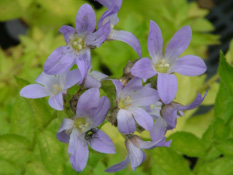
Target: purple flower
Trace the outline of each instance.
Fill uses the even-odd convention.
[[[131,70],[132,75],[137,77],[146,79],[152,77],[158,73],[158,83],[157,81],[158,92],[161,99],[165,104],[168,104],[175,98],[177,90],[177,81],[176,76],[171,73],[176,72],[183,75],[190,76],[196,76],[202,74],[206,71],[206,66],[204,62],[200,57],[192,55],[188,55],[178,58],[179,55],[183,53],[188,46],[191,39],[192,32],[190,26],[185,26],[175,33],[168,45],[164,54],[162,53],[163,45],[163,40],[161,31],[158,25],[154,21],[150,21],[150,30],[148,40],[148,47],[149,53],[152,59],[147,58],[143,58],[138,61],[134,65]]]
[[[74,169],[78,172],[82,171],[85,167],[87,163],[88,159],[89,152],[88,145],[96,151],[104,153],[115,153],[115,149],[114,145],[109,137],[102,131],[96,128],[104,121],[110,106],[110,102],[106,96],[99,98],[99,89],[93,88],[88,90],[80,96],[77,106],[76,116],[72,119],[64,119],[62,124],[57,134],[57,139],[64,143],[69,143],[68,151],[69,155],[69,159]]]
[[[46,96],[50,96],[49,101],[49,105],[53,108],[57,110],[63,110],[63,96],[67,91],[67,89],[71,87],[80,81],[80,79],[76,77],[78,76],[79,72],[77,69],[69,71],[66,71],[58,75],[49,75],[42,72],[35,81],[40,84],[32,84],[25,87],[20,91],[20,96],[22,96],[28,98],[32,98],[32,99],[45,97]]]
[[[105,80],[109,77],[108,76],[102,73],[97,71],[93,71],[89,70],[86,77],[85,81],[85,85],[84,86],[88,88],[100,88],[101,86],[101,81]]]
[[[44,69],[45,73],[52,75],[58,74],[67,70],[71,68],[75,62],[80,70],[82,78],[81,82],[86,76],[88,69],[89,71],[91,57],[90,53],[90,49],[98,47],[105,41],[108,36],[110,32],[110,24],[109,22],[104,25],[98,30],[94,33],[96,26],[96,17],[94,12],[91,6],[87,4],[83,4],[85,5],[81,6],[77,14],[75,23],[76,29],[66,25],[61,27],[59,31],[63,34],[67,45],[66,46],[62,46],[53,51],[46,61],[44,65]]]
[[[123,87],[123,84],[118,80],[113,80],[113,82],[116,88],[117,94],[117,103],[119,110],[117,114],[117,120],[118,128],[120,132],[126,134],[133,133],[136,129],[136,125],[135,120],[140,125],[147,130],[150,130],[153,125],[153,120],[152,118],[142,107],[150,105],[154,103],[159,100],[159,97],[157,91],[147,86],[143,87],[142,84],[142,80],[138,78],[134,78],[131,80]]]
[[[137,38],[131,33],[126,31],[120,30],[115,30],[114,27],[119,21],[117,14],[119,11],[122,4],[122,0],[94,0],[97,1],[103,5],[108,9],[102,16],[99,21],[98,26],[100,28],[106,23],[109,21],[110,21],[111,25],[111,31],[109,36],[108,37],[109,40],[118,40],[126,43],[130,45],[137,53],[140,59],[142,54],[141,51],[141,47],[139,42]]]
[[[128,135],[126,140],[125,143],[128,153],[125,159],[121,162],[115,165],[114,165],[106,170],[104,171],[109,172],[114,172],[119,171],[127,167],[129,163],[130,162],[131,162],[131,166],[133,170],[134,170],[143,163],[146,158],[146,154],[141,150],[144,149],[152,149],[152,148],[164,146],[169,147],[171,142],[170,141],[166,142],[165,140],[161,140],[156,142],[145,141],[141,140],[138,136],[134,135]]]

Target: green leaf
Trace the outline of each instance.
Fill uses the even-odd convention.
[[[190,174],[190,170],[187,163],[183,157],[172,150],[174,149],[163,147],[159,147],[153,150],[149,150],[153,160],[152,164],[156,164],[165,172],[169,175],[186,175]]]
[[[220,151],[226,156],[228,155],[233,156],[233,139],[229,139],[221,143],[215,144],[216,148]]]
[[[56,134],[46,130],[41,132],[40,132],[38,136],[38,142],[40,149],[42,162],[44,163],[45,167],[47,167],[49,171],[55,174],[59,175],[63,173],[64,155],[64,143],[59,142],[56,137]]]
[[[0,3],[0,21],[5,21],[20,17],[21,16],[23,11],[22,12],[22,8],[21,8],[19,3],[18,0],[1,0]]]
[[[18,164],[20,165],[25,163],[26,162],[31,158],[30,143],[26,138],[21,136],[11,134],[8,134],[0,136],[0,158],[7,160],[13,163]]]
[[[230,132],[230,128],[229,126],[225,124],[223,120],[219,118],[217,118],[214,123],[213,128],[214,126],[214,139],[219,140],[223,140],[227,138],[229,136]]]
[[[52,175],[48,170],[42,163],[42,162],[37,161],[35,162],[31,162],[26,165],[26,171],[25,175]],[[53,162],[50,163],[53,164]]]
[[[17,169],[17,167],[9,162],[5,160],[0,160],[0,174],[3,175],[14,175],[19,174],[19,169]]]
[[[193,157],[202,157],[206,155],[207,151],[205,146],[201,139],[198,138],[194,135],[190,133],[184,132],[177,132],[173,134],[169,137],[172,139],[171,148],[172,148],[188,156]]]

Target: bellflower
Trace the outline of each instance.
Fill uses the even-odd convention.
[[[62,46],[53,51],[46,61],[44,65],[44,69],[45,73],[52,75],[61,73],[71,68],[75,62],[80,70],[82,78],[81,82],[85,78],[88,71],[90,67],[90,62],[91,58],[90,49],[98,47],[105,41],[108,36],[110,32],[110,23],[107,23],[94,33],[96,26],[96,17],[94,11],[90,5],[86,4],[80,7],[77,14],[75,23],[76,29],[72,27],[64,25],[59,30],[63,35],[67,45],[66,46]]]
[[[152,59],[147,58],[143,58],[136,62],[134,66],[132,67],[131,72],[134,76],[145,79],[152,77],[157,74],[158,74],[157,86],[159,95],[162,101],[166,104],[168,104],[175,98],[177,90],[177,81],[176,76],[172,73],[176,72],[183,75],[190,76],[195,76],[203,74],[206,70],[206,66],[204,62],[200,57],[192,55],[188,55],[178,58],[180,54],[181,54],[185,51],[189,44],[191,39],[192,33],[190,26],[185,26],[175,33],[167,46],[165,53],[162,53],[163,45],[163,40],[161,31],[158,25],[154,21],[150,21],[150,29],[148,39],[148,47],[149,53]]]
[[[153,120],[152,118],[142,107],[150,105],[154,103],[159,100],[159,97],[157,91],[147,86],[143,87],[142,84],[142,80],[138,78],[132,78],[123,88],[123,84],[118,80],[113,80],[113,82],[116,88],[117,94],[117,102],[119,110],[117,114],[117,122],[118,128],[120,132],[126,134],[133,133],[136,129],[136,125],[135,120],[140,125],[147,130],[150,130],[153,125]]]
[[[115,30],[114,27],[119,21],[117,14],[118,13],[120,9],[122,4],[122,0],[94,0],[97,1],[103,5],[108,9],[102,16],[99,21],[98,26],[100,28],[109,21],[110,21],[111,25],[111,31],[108,37],[108,40],[118,40],[126,43],[130,45],[137,53],[140,59],[142,54],[141,51],[141,47],[139,42],[137,38],[131,33],[126,31],[120,30]]]
[[[66,71],[57,75],[49,75],[43,72],[41,73],[35,81],[40,84],[32,84],[25,87],[20,91],[20,95],[27,98],[33,98],[31,99],[41,98],[46,96],[50,96],[49,101],[49,105],[53,108],[57,110],[63,110],[63,94],[66,94],[68,88],[69,88],[76,84],[81,80],[77,77],[79,73],[79,70],[75,69],[76,70]]]
[[[110,102],[106,96],[99,98],[99,89],[95,88],[92,88],[83,93],[80,97],[77,104],[76,116],[72,119],[64,119],[62,124],[57,134],[57,139],[64,143],[69,143],[68,150],[69,155],[69,159],[74,169],[78,172],[82,171],[85,167],[87,163],[88,159],[89,152],[88,145],[96,151],[104,153],[115,153],[115,149],[114,145],[109,137],[102,131],[96,128],[104,121],[110,106]]]
[[[161,140],[156,142],[145,141],[141,140],[138,136],[134,135],[128,135],[126,140],[125,143],[127,150],[128,153],[125,159],[121,162],[117,164],[110,167],[106,170],[105,171],[110,173],[119,171],[127,167],[130,161],[132,169],[134,170],[143,163],[146,158],[146,156],[145,152],[142,151],[142,149],[152,149],[152,148],[164,146],[169,147],[171,142],[170,141],[166,142],[165,140]]]
[[[109,77],[108,76],[102,73],[97,71],[93,71],[89,70],[87,74],[87,76],[85,80],[85,87],[90,88],[100,88],[101,86],[101,81],[105,80]]]

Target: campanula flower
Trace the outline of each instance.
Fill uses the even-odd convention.
[[[172,73],[176,72],[183,75],[190,76],[195,76],[203,74],[206,70],[206,66],[204,62],[200,57],[192,55],[188,55],[178,58],[180,54],[181,54],[185,51],[189,44],[191,39],[192,33],[190,26],[185,26],[175,33],[167,46],[165,53],[162,52],[163,46],[163,40],[161,31],[158,25],[154,21],[150,21],[150,29],[148,39],[148,47],[149,53],[152,59],[147,58],[143,58],[136,62],[134,66],[132,67],[131,72],[134,76],[145,79],[158,75],[157,84],[158,92],[161,99],[165,104],[168,104],[175,98],[177,90],[177,81],[176,76]]]
[[[68,150],[69,155],[69,159],[74,169],[78,172],[82,171],[85,167],[87,163],[88,159],[89,152],[88,145],[94,150],[103,153],[108,153],[110,154],[115,153],[115,149],[114,145],[108,135],[103,132],[97,128],[104,120],[110,107],[110,102],[106,96],[99,98],[100,94],[98,88],[91,88],[82,94],[79,99],[77,105],[76,116],[73,117],[73,119],[64,119],[62,124],[60,128],[57,133],[57,139],[64,143],[69,143]]]
[[[35,81],[40,84],[32,84],[25,87],[20,91],[20,95],[27,98],[33,98],[33,99],[37,98],[41,98],[46,96],[50,96],[49,101],[49,105],[53,108],[57,110],[63,110],[63,94],[66,94],[68,88],[72,87],[80,81],[79,77],[78,79],[77,77],[79,73],[79,70],[75,69],[76,70],[66,71],[57,75],[49,75],[43,72],[41,73]]]

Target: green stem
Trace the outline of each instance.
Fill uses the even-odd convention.
[[[199,90],[200,93],[204,92],[214,83],[215,83],[220,77],[218,73],[216,74],[209,79]]]

